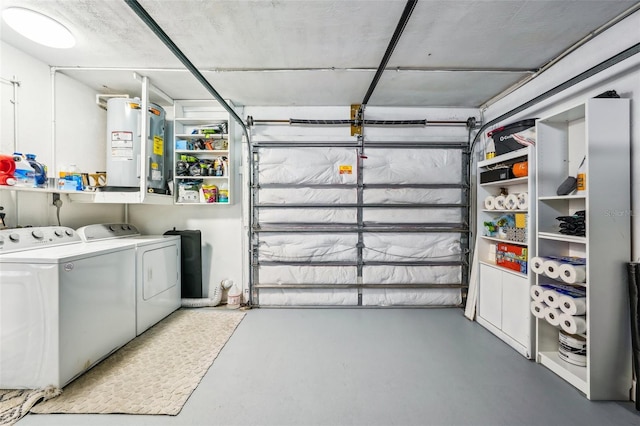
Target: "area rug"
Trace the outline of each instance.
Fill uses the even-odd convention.
[[[61,390],[53,387],[49,387],[45,389],[29,390],[0,390],[0,425],[2,426],[15,424],[21,418],[28,413],[31,408],[40,401],[52,398],[60,394]]]
[[[245,315],[245,312],[204,309],[180,309],[145,332],[64,388],[61,395],[38,404],[31,408],[31,413],[75,413],[92,414],[103,413],[177,415],[187,400]]]

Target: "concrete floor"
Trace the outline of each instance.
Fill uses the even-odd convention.
[[[591,402],[571,386],[542,366],[524,358],[476,323],[466,320],[461,309],[285,309],[281,310],[257,309],[249,312],[207,373],[178,416],[94,415],[27,415],[17,426],[48,425],[380,425],[640,425],[640,415],[630,402]]]

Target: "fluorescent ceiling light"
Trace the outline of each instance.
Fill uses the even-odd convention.
[[[49,17],[34,11],[23,8],[11,7],[2,11],[2,16],[5,22],[13,29],[22,35],[38,43],[49,47],[58,48],[69,48],[75,46],[75,38],[68,29],[58,22]]]

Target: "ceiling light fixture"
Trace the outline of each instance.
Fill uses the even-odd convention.
[[[46,46],[56,48],[72,48],[75,44],[75,39],[71,32],[60,23],[49,17],[29,9],[15,7],[11,7],[2,11],[2,16],[5,22],[14,30],[33,41]]]

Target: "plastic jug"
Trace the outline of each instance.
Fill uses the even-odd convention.
[[[14,174],[16,166],[13,157],[9,155],[4,155],[0,154],[0,185],[15,185],[16,181]]]
[[[27,161],[34,171],[34,186],[41,187],[46,186],[47,182],[46,166],[36,161],[36,155],[32,154],[26,154]]]
[[[29,163],[26,158],[22,153],[18,152],[13,152],[13,159],[15,163],[15,169],[14,174],[16,182],[15,185],[18,186],[31,187],[35,186],[35,181],[34,177],[35,171]]]

